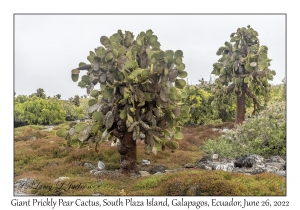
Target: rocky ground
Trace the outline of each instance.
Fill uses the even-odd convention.
[[[251,154],[243,156],[235,160],[233,159],[219,159],[217,154],[210,156],[204,156],[200,159],[196,165],[186,164],[181,168],[170,170],[168,170],[166,166],[160,164],[156,164],[152,165],[150,160],[146,164],[142,162],[139,167],[139,174],[131,174],[136,177],[145,176],[158,175],[164,173],[175,173],[182,170],[193,169],[203,169],[208,171],[217,170],[221,170],[230,172],[235,173],[241,173],[249,175],[253,175],[263,173],[272,173],[276,174],[280,176],[286,177],[286,160],[278,156],[273,156],[267,159],[255,154]],[[107,176],[119,178],[123,176],[120,172],[120,170],[107,170],[103,169],[101,170],[91,163],[82,163],[82,167],[86,167],[90,169],[90,173],[100,180],[102,176]],[[34,179],[29,178],[18,179],[14,184],[14,190],[15,196],[26,196],[30,195],[28,192],[32,187],[34,183]],[[56,182],[62,182],[69,179],[68,177],[59,177],[53,181]]]
[[[170,170],[168,163],[156,164],[162,161],[144,160],[138,163],[139,173],[137,174],[132,174],[133,177],[153,176],[166,173],[174,173],[185,170],[198,170],[215,171],[219,170],[226,171],[233,173],[240,173],[250,175],[254,175],[264,173],[269,173],[276,174],[285,178],[286,178],[286,158],[284,157],[274,156],[267,159],[255,154],[251,154],[240,157],[236,159],[221,159],[218,154],[214,154],[211,156],[203,156],[199,153],[198,148],[201,143],[208,136],[204,136],[205,132],[209,135],[217,136],[227,132],[231,127],[227,125],[227,127],[214,128],[209,126],[205,127],[198,127],[184,128],[185,140],[181,141],[181,147],[182,153],[180,153],[180,160],[184,160],[174,168],[174,167]],[[99,170],[94,162],[78,161],[79,167],[88,168],[84,173],[88,173],[93,174],[97,181],[98,181],[106,177],[110,177],[120,178],[125,175],[120,173],[120,170]],[[32,178],[24,175],[21,179],[17,179],[14,184],[14,196],[26,196],[31,195],[30,191],[37,182]],[[25,136],[23,136],[21,141],[39,142],[35,140],[41,139],[40,138],[35,131]],[[194,164],[189,163],[183,158],[184,154],[191,154],[190,149],[192,144],[195,148],[195,157],[193,161]],[[53,179],[53,183],[68,181],[69,177],[62,176],[59,175]],[[40,131],[52,131],[57,126],[46,126]],[[48,143],[55,143],[51,139]],[[101,194],[92,194],[98,196]]]

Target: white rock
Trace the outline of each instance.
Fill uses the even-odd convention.
[[[151,174],[149,172],[145,171],[139,171],[140,175],[143,176],[149,176]]]
[[[276,171],[275,174],[285,177],[286,177],[286,171]]]
[[[142,164],[145,165],[149,165],[150,164],[150,160],[142,160]]]
[[[213,154],[212,157],[212,159],[218,159],[218,154]]]
[[[90,163],[84,163],[84,165],[82,166],[93,169],[96,167],[92,164]]]
[[[59,178],[54,180],[54,182],[59,182],[67,180],[69,180],[69,177],[59,177]]]
[[[100,170],[105,169],[105,165],[100,158],[98,162],[98,167]]]
[[[162,174],[162,172],[157,172],[153,175],[158,175]]]
[[[99,170],[96,169],[94,169],[89,172],[92,174],[93,174]]]
[[[205,166],[205,170],[211,171],[212,169],[213,168],[209,166]]]

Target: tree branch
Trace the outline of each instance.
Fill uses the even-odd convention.
[[[233,83],[227,87],[227,94],[231,94],[233,92],[235,85],[235,83]]]
[[[245,91],[248,96],[253,99],[254,105],[254,110],[255,112],[258,108],[259,110],[260,104],[258,100],[255,95],[251,92],[247,85],[245,87]]]
[[[162,132],[163,129],[160,128],[156,126],[151,126],[151,127],[147,124],[141,120],[140,119],[139,123],[145,131],[153,131]]]

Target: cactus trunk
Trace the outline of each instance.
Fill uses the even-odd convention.
[[[235,124],[237,125],[243,123],[243,122],[245,119],[245,91],[246,87],[244,82],[241,86],[241,93],[240,90],[237,94],[237,100],[236,117]]]
[[[121,173],[128,175],[132,173],[136,173],[138,172],[137,168],[136,159],[137,155],[136,154],[136,141],[133,140],[133,132],[126,132],[120,140],[120,142],[118,146],[118,151],[120,154],[120,161]]]

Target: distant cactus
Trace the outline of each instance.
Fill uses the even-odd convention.
[[[80,100],[79,95],[75,95],[73,101],[72,101],[75,106],[79,107],[80,105]]]
[[[260,102],[257,97],[259,95],[264,95],[264,100],[266,105],[268,92],[270,91],[270,85],[267,80],[272,80],[276,72],[269,69],[271,59],[268,58],[268,49],[265,45],[260,45],[257,32],[249,25],[249,26],[237,29],[236,33],[232,33],[230,37],[230,42],[225,42],[224,46],[219,48],[216,54],[222,57],[217,62],[213,64],[213,69],[212,74],[220,76],[215,81],[215,87],[212,88],[212,93],[216,96],[216,100],[212,101],[212,106],[226,107],[223,103],[225,94],[229,94],[233,92],[237,95],[236,125],[243,122],[245,118],[245,96],[249,97],[253,100],[254,106],[254,112],[257,112],[261,107]]]
[[[46,98],[46,94],[44,93],[45,91],[41,88],[39,88],[35,91],[37,91],[35,94],[36,96],[44,99]]]
[[[118,30],[118,32],[109,37],[103,36],[100,38],[101,46],[90,52],[88,58],[89,64],[83,63],[79,63],[79,67],[71,71],[71,78],[76,83],[79,79],[80,71],[86,70],[86,74],[82,76],[78,86],[87,88],[87,92],[92,98],[89,102],[89,114],[93,119],[93,123],[82,130],[80,128],[79,140],[84,141],[88,140],[91,143],[95,143],[95,150],[99,152],[99,142],[106,137],[111,140],[121,139],[118,150],[121,156],[121,168],[124,173],[135,170],[136,152],[136,145],[135,140],[138,139],[141,133],[145,133],[145,148],[147,153],[163,150],[166,146],[171,148],[172,150],[178,148],[178,144],[175,139],[180,140],[184,138],[179,127],[189,120],[189,107],[180,103],[181,100],[187,96],[183,89],[187,82],[183,78],[187,77],[187,73],[185,70],[185,65],[182,61],[183,53],[181,50],[174,51],[170,50],[162,51],[156,35],[150,30],[139,33],[135,39],[132,32]],[[99,84],[100,89],[96,88]]]

